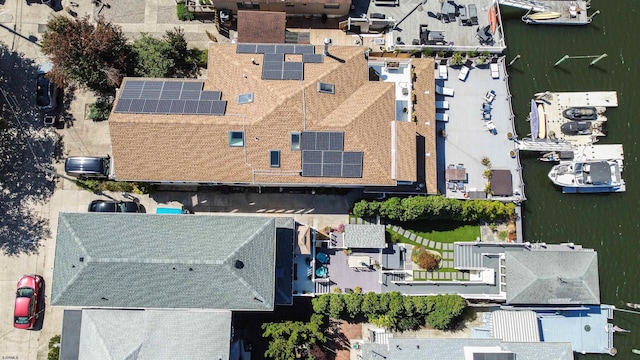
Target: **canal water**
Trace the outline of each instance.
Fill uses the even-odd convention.
[[[548,91],[617,91],[619,108],[610,108],[606,111],[608,136],[600,138],[600,143],[623,143],[625,156],[624,178],[627,184],[627,192],[618,194],[563,194],[546,178],[552,164],[536,161],[536,153],[521,153],[527,200],[522,211],[525,241],[550,243],[573,242],[598,251],[601,302],[625,309],[624,302],[640,303],[640,256],[638,236],[640,199],[638,158],[640,154],[640,99],[638,94],[640,86],[640,0],[593,0],[590,12],[601,10],[590,25],[582,26],[537,26],[524,24],[520,19],[524,11],[501,7],[507,43],[507,61],[518,55],[522,56],[508,70],[518,135],[524,137],[530,133],[526,119],[533,93]],[[614,324],[632,331],[626,334],[616,334],[614,342],[618,352],[617,359],[640,359],[640,355],[631,354],[631,348],[640,349],[640,315],[616,311]],[[600,55],[605,53],[609,56],[593,66],[588,66],[592,59],[568,59],[557,67],[552,66],[565,55],[576,56]],[[610,359],[608,355],[590,355],[577,358],[596,359]]]

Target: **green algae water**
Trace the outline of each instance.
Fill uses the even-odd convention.
[[[537,153],[521,153],[527,200],[522,211],[525,241],[540,241],[550,243],[573,242],[598,251],[601,302],[625,309],[625,302],[640,303],[640,252],[638,239],[640,219],[640,192],[638,160],[640,153],[640,97],[640,0],[593,0],[589,13],[601,10],[590,25],[581,26],[525,25],[519,18],[526,12],[505,7],[501,8],[507,43],[507,60],[522,55],[509,69],[509,81],[519,137],[525,137],[530,132],[527,117],[533,93],[548,91],[617,91],[619,108],[608,108],[606,115],[608,136],[600,138],[600,143],[623,144],[625,156],[623,176],[627,185],[627,192],[617,194],[563,194],[546,178],[552,164],[536,161]],[[631,349],[640,349],[640,315],[616,311],[613,323],[632,332],[615,335],[614,344],[618,351],[616,359],[640,359],[640,355],[632,354]],[[569,59],[554,68],[554,64],[565,55],[576,56],[600,55],[605,53],[609,56],[593,66],[588,66],[592,59]],[[576,356],[583,359],[611,359],[609,355]]]

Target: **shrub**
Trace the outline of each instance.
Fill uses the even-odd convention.
[[[342,293],[341,289],[337,287],[336,286],[333,290],[333,292],[338,294]]]
[[[95,121],[101,121],[108,120],[112,107],[113,103],[113,99],[109,97],[104,97],[100,96],[96,102],[90,105],[89,113],[88,116],[90,120]]]
[[[498,234],[498,238],[501,240],[505,241],[508,235],[507,231],[500,231]]]
[[[362,292],[362,288],[358,286],[354,287],[354,293],[359,294],[363,293]]]
[[[59,360],[59,354],[60,350],[59,346],[61,341],[61,336],[59,335],[54,335],[49,341],[48,345],[49,349],[47,357],[47,360]]]
[[[423,251],[418,257],[417,262],[420,267],[427,270],[432,270],[438,267],[440,260],[440,256],[438,256],[430,252],[426,251]]]
[[[401,332],[402,332],[410,330],[416,330],[420,328],[423,324],[423,323],[419,318],[415,317],[403,317],[401,318],[400,318],[396,325],[396,329]]]
[[[463,57],[461,53],[459,52],[455,52],[452,57],[451,60],[451,64],[455,66],[456,65],[461,65],[463,60]]]
[[[489,158],[485,156],[486,157],[483,157],[481,161],[482,165],[487,166],[485,167],[490,167],[491,165],[491,163]]]
[[[194,19],[194,14],[188,10],[188,9],[184,1],[182,1],[177,3],[177,16],[179,20],[184,21],[190,21]]]
[[[330,294],[329,297],[329,309],[328,307],[329,316],[336,319],[339,319],[344,310],[346,305],[343,296],[338,294]]]

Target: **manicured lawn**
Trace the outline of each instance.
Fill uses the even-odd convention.
[[[421,221],[401,223],[395,224],[406,230],[408,230],[424,238],[438,242],[445,243],[449,243],[465,241],[475,241],[480,235],[480,227],[478,224],[466,223],[443,220],[439,220],[437,221]]]

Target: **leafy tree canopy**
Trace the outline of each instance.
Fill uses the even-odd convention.
[[[49,77],[55,82],[61,85],[73,82],[99,93],[112,93],[115,87],[119,85],[124,75],[129,73],[130,52],[127,41],[119,27],[105,21],[100,16],[95,23],[91,23],[88,16],[78,19],[74,19],[63,16],[54,16],[47,22],[48,30],[43,34],[42,47],[43,53],[49,56],[54,65]]]
[[[266,357],[278,360],[287,360],[301,358],[312,360],[313,358],[309,351],[312,345],[320,343],[325,343],[327,340],[323,332],[325,324],[323,315],[314,314],[308,323],[297,321],[288,321],[273,323],[266,323],[262,325],[263,333],[263,338],[270,338],[269,346],[264,355]]]

